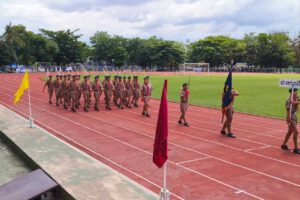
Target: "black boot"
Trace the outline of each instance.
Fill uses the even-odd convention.
[[[284,145],[281,145],[281,149],[286,150],[290,150],[286,144],[282,144]]]
[[[293,153],[298,154],[300,154],[300,149],[296,148],[293,150]]]
[[[228,133],[227,136],[231,138],[236,138],[236,136],[232,133]]]
[[[225,135],[223,136],[227,135],[226,131],[225,130],[221,130],[221,135]]]

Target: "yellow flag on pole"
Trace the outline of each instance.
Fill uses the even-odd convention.
[[[29,88],[29,77],[28,70],[26,70],[21,84],[19,88],[15,94],[14,104],[18,103],[23,94],[25,90]]]

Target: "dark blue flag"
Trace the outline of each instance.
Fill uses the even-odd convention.
[[[232,105],[233,101],[232,94],[232,72],[233,71],[229,70],[229,73],[224,86],[222,97],[222,114],[223,112],[222,119],[222,123],[223,121],[224,115],[228,108]]]

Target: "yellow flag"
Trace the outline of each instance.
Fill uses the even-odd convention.
[[[25,90],[29,88],[29,77],[28,70],[26,70],[21,84],[19,88],[15,94],[14,104],[18,103],[23,94]]]

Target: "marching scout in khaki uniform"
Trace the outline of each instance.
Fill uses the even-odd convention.
[[[151,85],[149,83],[149,76],[148,76],[144,78],[144,83],[141,90],[141,98],[144,104],[143,109],[142,115],[148,117],[150,117],[148,109],[150,107],[149,103],[151,95],[152,89]]]
[[[46,82],[44,86],[43,91],[43,93],[46,86],[48,91],[49,97],[49,104],[52,104],[52,99],[54,88],[54,83],[52,79],[52,75],[49,75],[49,78]]]
[[[132,102],[135,107],[138,107],[139,96],[141,95],[139,95],[140,91],[140,85],[138,81],[138,76],[134,76],[133,79],[134,77],[133,84],[133,97]]]
[[[188,109],[188,104],[189,94],[188,85],[189,84],[185,83],[181,86],[183,87],[180,93],[180,108],[181,114],[180,118],[178,122],[178,124],[183,124],[183,125],[188,127],[189,125],[186,120],[186,117],[185,117],[187,109]],[[182,121],[183,119],[183,123]]]
[[[286,106],[285,104],[287,114],[286,119],[288,127],[288,131],[286,135],[285,139],[281,147],[281,148],[285,150],[289,150],[287,143],[292,134],[293,134],[294,150],[292,151],[296,154],[300,154],[300,151],[298,147],[298,139],[297,120],[297,116],[298,106],[300,103],[300,101],[297,95],[297,88],[291,89],[293,88],[289,89],[290,95],[290,96],[286,101]],[[292,89],[293,91],[293,96],[292,93]]]
[[[97,111],[99,111],[99,103],[103,88],[102,89],[102,84],[101,84],[99,79],[99,75],[98,75],[94,77],[96,78],[95,79],[92,85],[92,88],[95,100],[95,104],[94,109]]]

